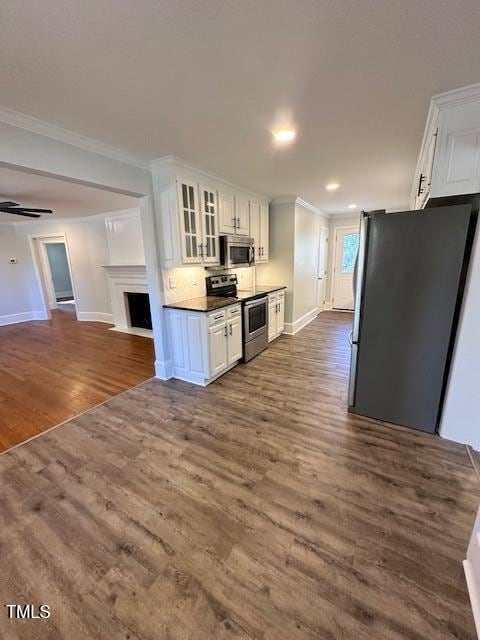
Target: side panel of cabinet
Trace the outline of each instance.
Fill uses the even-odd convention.
[[[260,204],[256,201],[250,201],[249,208],[250,234],[254,241],[255,258],[255,262],[261,262],[260,231]]]
[[[242,329],[241,316],[229,321],[227,326],[228,346],[228,365],[232,364],[240,359],[243,355],[242,340]]]
[[[285,300],[284,296],[279,296],[278,299],[277,325],[277,334],[283,333],[285,327],[284,323],[285,313]]]
[[[210,372],[210,378],[222,372],[228,365],[227,341],[226,334],[227,327],[226,324],[210,329],[209,334],[209,346]]]
[[[204,322],[204,318],[198,313],[188,314],[186,318],[187,346],[187,350],[189,358],[189,369],[191,373],[203,375],[207,379],[208,373],[204,347],[206,339],[206,335]]]
[[[235,211],[235,199],[232,193],[225,191],[219,191],[218,195],[219,215],[219,229],[220,233],[229,234],[235,234],[235,220],[236,216]]]

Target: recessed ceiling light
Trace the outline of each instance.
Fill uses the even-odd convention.
[[[335,183],[330,183],[326,185],[326,189],[330,191],[333,191],[339,188],[339,183],[337,183],[333,182]]]
[[[290,129],[279,129],[272,132],[272,133],[275,139],[280,142],[286,142],[291,141],[295,138],[296,134],[294,130]]]
[[[350,209],[354,209],[357,208],[358,205],[356,204],[352,204],[348,205],[349,210]]]

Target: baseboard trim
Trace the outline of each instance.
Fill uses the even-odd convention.
[[[285,323],[285,327],[283,333],[289,335],[294,335],[297,333],[318,316],[319,311],[317,307],[297,320],[293,323]]]
[[[158,379],[165,380],[171,379],[173,376],[172,368],[172,364],[170,360],[168,361],[163,361],[155,360],[155,374]]]
[[[101,322],[110,324],[114,324],[113,320],[113,316],[112,314],[97,312],[81,312],[77,311],[77,320],[82,321]]]
[[[48,318],[45,312],[33,311],[28,311],[15,314],[9,314],[0,316],[0,326],[4,326],[35,320],[47,320]]]
[[[332,306],[331,302],[325,302],[324,305],[324,311],[330,311],[332,310]]]
[[[478,592],[471,564],[471,562],[467,559],[463,561],[463,565],[467,586],[475,624],[478,638],[480,638],[480,595]]]

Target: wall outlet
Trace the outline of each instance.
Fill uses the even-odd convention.
[[[9,261],[10,264],[17,264],[18,260],[15,258],[10,258]]]
[[[176,288],[176,281],[174,277],[173,276],[169,276],[168,280],[169,284],[169,288],[172,289]]]

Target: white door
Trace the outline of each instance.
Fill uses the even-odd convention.
[[[250,229],[250,234],[254,241],[255,262],[261,262],[260,231],[260,206],[259,202],[255,201],[250,201],[249,211]]]
[[[317,306],[319,311],[323,311],[325,307],[326,289],[327,264],[328,246],[328,235],[329,233],[328,228],[321,227],[320,232],[317,279]]]
[[[235,197],[235,206],[236,224],[235,233],[238,235],[249,236],[249,203],[248,199],[241,197]]]
[[[200,195],[203,241],[201,253],[205,264],[219,264],[219,245],[218,222],[218,201],[216,191],[200,184]]]
[[[269,296],[268,315],[268,341],[272,340],[276,337],[277,333],[277,301],[276,296],[272,297]]]
[[[259,262],[268,262],[269,258],[269,207],[268,203],[260,203],[259,228],[260,256]]]
[[[211,329],[209,333],[209,344],[210,366],[210,375],[211,377],[223,371],[228,365],[227,340],[227,325],[223,325]]]
[[[284,296],[278,295],[278,299],[277,324],[277,334],[283,333],[284,329],[285,306],[285,300]]]
[[[332,305],[334,309],[343,310],[354,310],[353,278],[354,267],[359,243],[359,231],[358,227],[346,227],[344,228],[337,228],[335,236],[334,268],[333,281],[333,296]]]
[[[228,322],[227,328],[228,346],[228,364],[232,364],[240,359],[243,355],[242,348],[242,331],[241,316]]]
[[[184,264],[201,263],[201,224],[199,212],[198,195],[197,184],[181,179],[177,179],[178,199],[182,233],[182,261]]]
[[[220,233],[229,234],[234,234],[236,225],[235,214],[235,203],[234,196],[232,193],[225,191],[219,191],[218,195],[219,213],[219,229]]]

